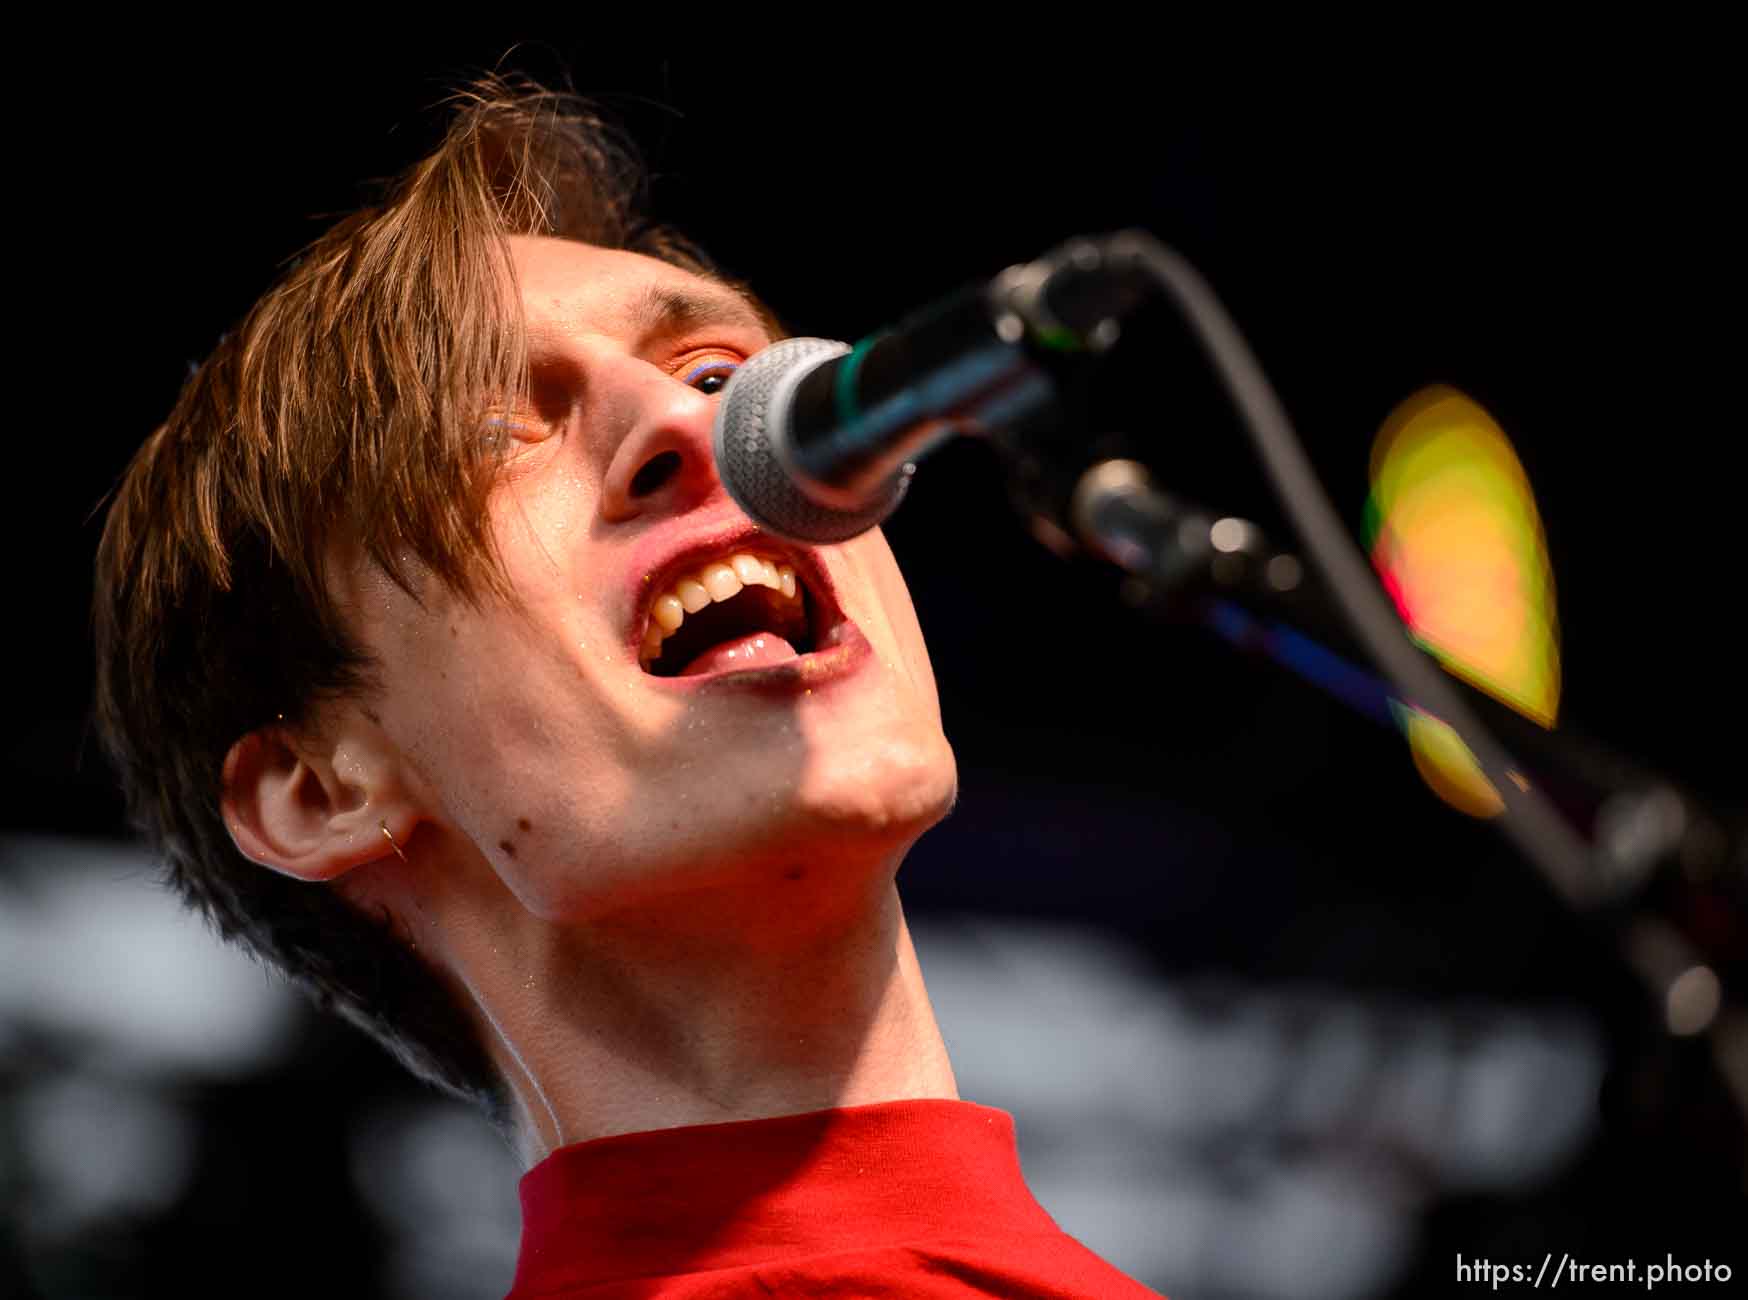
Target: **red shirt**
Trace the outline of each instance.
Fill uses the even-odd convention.
[[[1030,1194],[1020,1171],[1012,1118],[1001,1111],[959,1101],[921,1100],[877,1104],[761,1120],[662,1130],[610,1137],[561,1148],[528,1172],[520,1182],[524,1235],[511,1300],[582,1297],[592,1300],[715,1300],[728,1297],[1049,1297],[1156,1297],[1062,1232]]]

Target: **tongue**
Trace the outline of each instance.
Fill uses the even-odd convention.
[[[680,672],[681,676],[768,666],[799,657],[798,653],[789,642],[772,632],[754,632],[713,646],[689,662]]]

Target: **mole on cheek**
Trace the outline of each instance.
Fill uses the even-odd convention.
[[[532,824],[528,818],[523,817],[518,819],[518,828],[524,832],[528,832],[532,830]]]
[[[499,841],[498,846],[503,853],[508,856],[514,858],[516,855],[516,850],[514,844],[508,839]]]

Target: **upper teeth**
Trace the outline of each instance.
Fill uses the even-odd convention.
[[[727,601],[740,593],[745,586],[763,586],[778,592],[785,600],[800,603],[800,590],[793,567],[746,553],[737,553],[679,578],[653,601],[650,619],[641,650],[641,659],[646,665],[660,655],[664,639],[680,628],[687,613],[696,612],[711,603]]]

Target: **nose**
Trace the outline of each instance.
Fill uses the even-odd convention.
[[[603,519],[613,524],[649,514],[679,514],[696,508],[724,490],[717,476],[712,448],[715,404],[709,396],[654,367],[635,363],[641,370],[622,392],[629,431],[620,441],[609,462],[603,486],[601,512]]]

